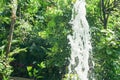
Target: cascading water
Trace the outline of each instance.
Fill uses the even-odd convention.
[[[76,0],[76,1],[73,7],[72,13],[72,17],[70,23],[72,25],[72,29],[73,31],[72,35],[69,35],[67,36],[69,40],[69,43],[71,47],[71,54],[70,63],[68,67],[69,72],[68,73],[68,80],[88,80],[89,63],[88,60],[89,62],[89,56],[92,48],[91,45],[90,38],[89,27],[88,23],[86,19],[86,15],[85,0]]]

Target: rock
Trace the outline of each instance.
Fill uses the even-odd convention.
[[[35,79],[31,79],[19,77],[11,77],[11,79],[9,80],[33,80]]]

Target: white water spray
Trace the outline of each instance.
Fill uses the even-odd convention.
[[[90,38],[89,27],[88,23],[86,19],[86,15],[85,0],[76,0],[76,1],[73,7],[72,13],[72,17],[70,23],[72,25],[72,29],[73,31],[72,35],[68,35],[69,43],[71,47],[71,54],[70,63],[68,67],[69,72],[68,73],[68,80],[90,80],[88,79],[89,63],[88,65],[89,57],[92,47],[91,46]]]

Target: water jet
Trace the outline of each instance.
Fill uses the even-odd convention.
[[[68,38],[71,49],[71,53],[70,60],[69,58],[70,63],[68,67],[68,80],[90,80],[88,79],[89,65],[89,57],[92,49],[91,45],[91,41],[89,40],[91,40],[90,31],[88,23],[86,19],[86,11],[85,4],[86,6],[85,0],[76,0],[76,1],[73,6],[72,13],[72,17],[69,23],[72,25],[72,30],[73,30],[72,34],[68,35],[67,38]]]

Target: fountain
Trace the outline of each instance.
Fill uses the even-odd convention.
[[[72,16],[70,23],[72,26],[72,30],[73,30],[72,34],[67,36],[68,40],[69,38],[69,42],[71,49],[71,56],[69,62],[70,60],[70,63],[68,67],[68,80],[90,80],[88,79],[89,65],[89,57],[92,47],[91,48],[90,35],[89,26],[87,21],[86,19],[86,15],[85,0],[76,0],[75,4],[73,5]]]

